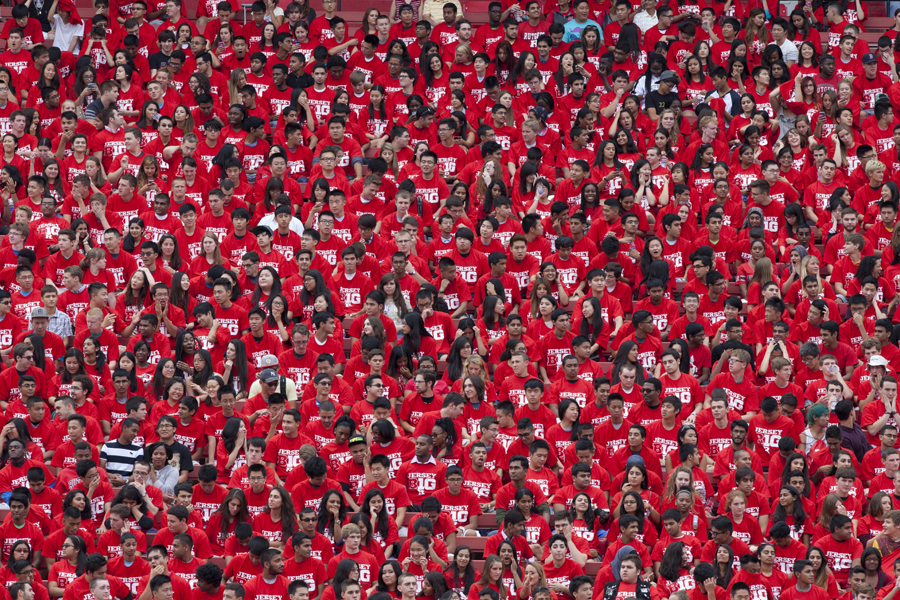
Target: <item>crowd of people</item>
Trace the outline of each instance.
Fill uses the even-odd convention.
[[[0,596],[14,600],[685,600],[900,600],[900,460],[897,410],[900,322],[900,127],[893,118],[900,101],[900,18],[869,47],[872,3],[853,0],[802,2],[791,12],[765,0],[540,0],[489,2],[486,14],[465,14],[459,1],[417,0],[342,18],[336,0],[322,0],[322,15],[304,1],[255,0],[246,19],[235,0],[206,0],[188,12],[180,0],[93,1],[93,15],[82,17],[72,0],[27,0],[0,29],[0,227],[0,498],[9,507],[0,526]]]

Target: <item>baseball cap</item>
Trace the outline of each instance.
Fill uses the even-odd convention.
[[[546,123],[548,116],[547,110],[540,106],[535,106],[529,110],[534,113],[540,120]]]
[[[869,64],[877,62],[877,59],[874,53],[867,53],[863,55],[862,59],[861,59],[863,64]]]
[[[261,357],[258,361],[257,369],[264,369],[278,366],[278,358],[274,355],[270,354]]]
[[[33,320],[37,318],[48,318],[49,320],[49,315],[45,308],[41,307],[36,307],[38,308],[33,309],[31,313],[31,319]]]
[[[673,81],[677,84],[680,80],[679,76],[675,72],[671,70],[667,70],[662,73],[660,77],[660,81]]]
[[[258,378],[260,381],[270,383],[278,381],[278,376],[276,372],[272,369],[264,369],[259,373]]]
[[[645,461],[641,456],[637,455],[633,455],[627,459],[626,464],[626,469],[632,466],[636,465],[640,465],[645,466]]]
[[[359,435],[355,435],[350,437],[348,441],[348,447],[353,445],[362,443],[367,445],[367,441],[363,436]]]
[[[269,236],[273,236],[273,231],[270,227],[262,225],[258,225],[251,230],[252,235],[258,235],[262,233],[268,233]]]

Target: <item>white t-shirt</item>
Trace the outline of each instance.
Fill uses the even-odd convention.
[[[783,44],[779,46],[782,52],[785,61],[799,61],[799,52],[797,47],[794,43],[789,40],[785,40]],[[774,41],[768,45],[777,45]]]
[[[54,14],[54,21],[52,27],[55,32],[55,36],[53,46],[63,51],[69,51],[71,43],[73,38],[83,36],[83,25],[73,24],[72,23],[66,24],[58,14]],[[80,40],[73,51],[77,56],[80,52],[81,44]]]

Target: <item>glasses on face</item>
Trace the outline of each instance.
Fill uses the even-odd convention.
[[[314,517],[309,517],[305,518],[301,518],[300,521],[302,522],[311,523],[315,523],[317,519]]]
[[[370,386],[372,387],[378,388],[382,388],[384,387],[382,383],[375,383]]]
[[[34,360],[34,354],[30,355],[23,356],[23,358],[27,360],[32,361]]]

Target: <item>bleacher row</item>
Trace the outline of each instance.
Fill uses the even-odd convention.
[[[483,554],[487,538],[486,535],[461,537],[457,534],[456,547],[464,545],[471,549],[473,556],[473,564],[477,570],[483,571],[484,565],[484,558]],[[476,524],[479,530],[493,532],[497,530],[496,516],[492,512],[477,516]],[[597,575],[602,565],[597,561],[589,561],[585,566],[586,575],[593,577]],[[421,513],[411,513],[407,512],[402,526],[410,526]],[[224,557],[213,557],[210,562],[214,563],[224,570],[226,565]],[[147,547],[153,546],[156,531],[146,533]],[[6,507],[0,510],[0,522],[4,521],[9,511]],[[599,542],[601,555],[605,549],[606,539]],[[399,536],[399,542],[401,546],[408,540],[407,536]],[[191,476],[196,477],[196,468]],[[347,513],[348,518],[355,513]]]
[[[861,34],[861,39],[874,48],[883,32],[894,26],[894,19],[887,11],[887,2],[866,2],[869,17],[865,22],[866,31]],[[387,13],[392,3],[388,0],[339,0],[339,15],[348,22],[348,33],[352,33],[360,26],[366,10],[371,7],[377,8],[381,13]],[[475,28],[487,22],[487,11],[491,0],[460,0],[465,18],[471,22]],[[89,18],[93,13],[93,6],[91,0],[77,0],[75,4],[81,15]],[[196,21],[198,2],[186,2],[183,11],[184,16],[191,21]],[[0,6],[0,17],[4,20],[11,18],[12,6]],[[250,3],[242,3],[243,14],[240,18],[245,24],[249,19]],[[312,0],[308,3],[318,14],[322,13],[321,0]],[[790,14],[784,3],[779,2],[779,15],[786,17]],[[5,40],[0,40],[0,50],[5,49]],[[279,4],[287,5],[286,1]]]

